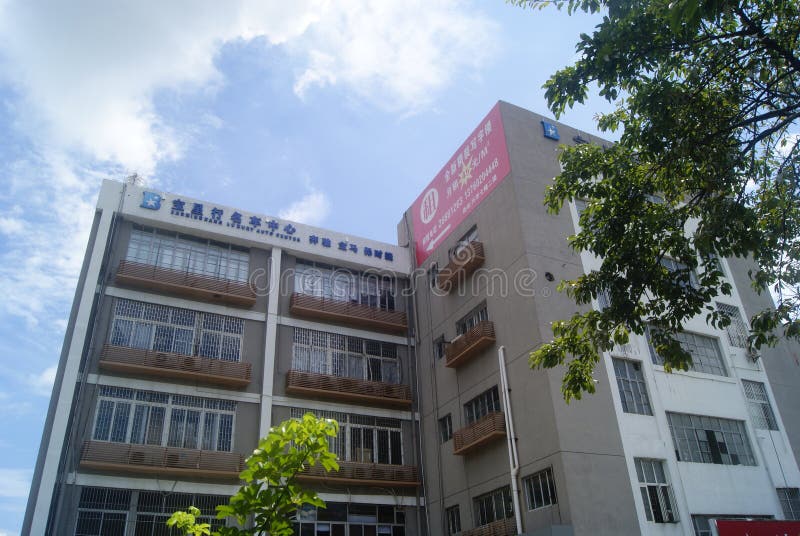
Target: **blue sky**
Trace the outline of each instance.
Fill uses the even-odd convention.
[[[120,180],[134,171],[162,189],[394,243],[396,224],[403,212],[499,98],[547,115],[542,85],[551,73],[575,59],[574,43],[597,22],[586,16],[570,17],[554,9],[524,10],[501,2],[437,1],[153,2],[19,2],[0,0],[0,293],[0,451],[0,536],[18,533],[61,344],[100,180],[106,177]],[[561,119],[594,134],[593,114],[609,107],[597,97]]]

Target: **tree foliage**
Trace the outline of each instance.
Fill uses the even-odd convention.
[[[619,133],[619,142],[607,148],[587,144],[564,148],[561,158],[563,171],[546,193],[545,204],[556,214],[567,201],[584,200],[587,206],[580,216],[580,231],[569,239],[574,250],[590,252],[602,259],[602,268],[560,285],[580,305],[603,294],[611,304],[602,311],[581,312],[553,325],[554,339],[530,354],[532,367],[568,366],[562,388],[566,400],[594,390],[593,371],[601,353],[652,326],[652,339],[668,370],[689,368],[692,358],[673,338],[688,319],[702,314],[716,328],[728,325],[731,318],[715,309],[713,298],[732,293],[718,259],[722,257],[748,257],[758,266],[750,274],[754,289],[777,295],[777,308],[757,312],[751,320],[750,350],[775,343],[779,334],[800,339],[800,240],[800,190],[798,186],[800,89],[800,3],[795,0],[572,0],[553,3],[571,13],[579,10],[603,16],[592,35],[582,34],[577,45],[580,60],[554,74],[545,86],[549,106],[557,117],[574,104],[586,102],[590,87],[598,87],[601,96],[615,104],[615,111],[597,116],[599,130]],[[543,8],[552,2],[516,0],[515,5]]]
[[[330,452],[328,439],[337,436],[338,423],[333,420],[319,418],[308,412],[300,419],[290,419],[272,428],[246,461],[246,469],[239,474],[244,483],[228,503],[217,507],[217,519],[232,518],[240,527],[223,527],[212,533],[208,523],[196,523],[200,512],[196,507],[190,507],[188,511],[176,511],[167,522],[168,526],[177,528],[188,536],[242,536],[268,533],[272,536],[287,536],[293,534],[292,521],[298,509],[304,505],[324,507],[324,503],[315,492],[304,490],[296,481],[298,474],[305,469],[320,464],[326,471],[339,470],[336,453]]]

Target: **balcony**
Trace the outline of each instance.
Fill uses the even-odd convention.
[[[478,448],[506,435],[506,430],[504,412],[494,412],[485,416],[479,420],[457,431],[453,434],[454,444],[454,454],[459,455],[466,455]]]
[[[290,306],[291,313],[298,316],[351,325],[359,327],[394,333],[405,333],[407,329],[407,321],[405,313],[397,311],[389,311],[366,305],[337,300],[298,293],[293,293],[291,297]]]
[[[244,388],[251,382],[251,364],[148,350],[125,347],[106,344],[101,352],[99,366],[103,370],[152,377],[183,380],[232,388]]]
[[[484,248],[482,242],[473,241],[455,253],[449,264],[439,271],[437,278],[437,287],[445,292],[449,292],[456,287],[485,262]]]
[[[310,468],[297,475],[298,479],[302,481],[353,486],[361,486],[391,488],[413,488],[420,485],[417,466],[366,463],[345,461],[339,461],[340,470],[327,473],[324,468],[318,465]]]
[[[454,369],[478,355],[496,341],[493,322],[486,320],[479,323],[461,336],[453,340],[447,347],[445,351],[445,365]]]
[[[121,260],[116,275],[116,282],[147,289],[173,293],[206,301],[218,302],[245,307],[252,307],[256,301],[256,295],[247,283],[215,278],[205,275],[170,269],[132,261]]]
[[[133,444],[88,441],[83,444],[80,462],[81,469],[155,476],[159,477],[220,480],[235,482],[239,480],[239,474],[244,468],[244,456],[234,453]]]
[[[516,523],[514,518],[507,518],[490,523],[471,529],[460,532],[460,536],[510,536],[517,535]]]
[[[294,370],[290,370],[287,375],[286,382],[286,392],[290,394],[323,398],[363,404],[404,408],[410,408],[412,403],[410,387],[405,385],[387,383]]]

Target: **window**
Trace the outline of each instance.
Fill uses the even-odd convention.
[[[457,335],[462,335],[466,333],[471,329],[481,322],[488,320],[488,312],[485,304],[483,304],[476,309],[472,311],[456,323],[456,327]]]
[[[249,276],[249,251],[245,248],[163,230],[134,225],[125,260],[221,279],[246,282]]]
[[[447,414],[447,415],[439,419],[440,442],[444,443],[452,439],[453,435],[453,430],[451,414]]]
[[[109,341],[113,345],[163,352],[197,356],[228,361],[240,361],[244,321],[238,318],[208,313],[201,313],[185,309],[124,299],[116,299]]]
[[[329,411],[292,408],[291,413],[292,418],[300,418],[306,413],[312,413],[321,418],[335,419],[339,425],[339,431],[337,437],[329,439],[329,446],[331,451],[337,454],[340,460],[367,463],[402,465],[403,455],[401,421],[397,419],[351,414]]]
[[[730,320],[730,324],[726,328],[727,333],[730,344],[734,347],[748,349],[748,329],[743,320],[739,308],[734,306],[717,302],[716,305],[718,310],[728,316]]]
[[[672,274],[677,283],[684,289],[688,286],[694,289],[699,288],[699,283],[696,272],[688,267],[688,265],[679,261],[663,256],[659,263]]]
[[[502,411],[499,399],[499,393],[496,385],[490,389],[482,393],[465,404],[464,405],[465,419],[467,425],[471,424],[491,413]]]
[[[154,445],[218,451],[232,451],[233,423],[237,403],[233,401],[161,393],[100,385],[92,439],[99,441]]]
[[[306,506],[297,511],[293,527],[295,536],[344,536],[348,534],[352,536],[405,536],[405,508],[391,505],[379,505],[371,504],[327,502],[325,509],[311,506]]]
[[[758,515],[739,515],[717,514],[710,515],[704,514],[699,514],[697,515],[692,515],[692,520],[695,536],[712,536],[712,533],[710,525],[712,519],[755,520],[767,520],[772,519],[772,516]]]
[[[329,333],[302,328],[294,328],[294,335],[292,369],[322,374],[396,384],[400,383],[400,371],[396,344],[369,340],[339,334]]]
[[[197,518],[197,523],[209,523],[212,531],[225,526],[225,521],[216,518],[216,506],[228,504],[228,497],[224,496],[183,493],[148,491],[140,491],[138,495],[135,529],[135,536],[158,536],[169,533],[165,527],[166,522],[175,510],[187,510],[189,506],[195,506],[200,510],[200,514]]]
[[[743,385],[748,404],[749,413],[755,427],[761,429],[778,430],[777,421],[770,404],[764,384],[760,382],[742,380]]]
[[[458,505],[447,508],[445,511],[446,520],[447,524],[447,536],[455,536],[461,532],[460,510]]]
[[[582,214],[585,210],[587,206],[587,204],[586,200],[582,199],[577,199],[577,197],[574,201],[578,218],[579,219]]]
[[[395,283],[393,278],[375,273],[365,273],[355,272],[325,264],[302,260],[298,260],[295,269],[295,277],[294,288],[295,292],[338,301],[360,304],[384,310],[395,310],[395,298],[396,294]]]
[[[479,496],[474,499],[475,526],[478,527],[513,516],[513,505],[509,486],[505,486],[483,495]]]
[[[611,304],[610,294],[608,289],[605,289],[597,293],[597,300],[600,312],[609,308]]]
[[[528,510],[532,510],[552,505],[557,503],[556,493],[554,480],[551,467],[527,477],[522,481],[526,492]]]
[[[613,363],[621,400],[623,411],[627,413],[633,413],[645,415],[652,415],[652,411],[640,362],[626,360],[614,358]]]
[[[83,487],[79,499],[77,521],[74,536],[124,536],[131,495],[131,491],[126,489],[101,488],[93,487]]]
[[[691,354],[692,360],[692,364],[690,370],[703,373],[727,376],[727,374],[718,340],[714,338],[689,332],[682,332],[675,334],[675,338],[680,344],[683,349]],[[650,335],[650,330],[648,330],[648,341],[652,362],[658,365],[664,365],[664,360],[656,351],[652,343]]]
[[[431,288],[436,288],[438,285],[438,275],[439,273],[438,264],[432,263],[428,271],[429,284]]]
[[[785,519],[790,520],[800,520],[800,488],[777,488],[777,492],[781,505]]]
[[[667,416],[675,448],[677,459],[685,462],[708,463],[731,465],[756,465],[755,457],[752,452],[743,422],[722,418],[674,413],[667,412]]]
[[[436,360],[442,359],[446,354],[446,341],[444,335],[442,335],[435,339],[433,343],[434,347],[434,355]]]
[[[635,458],[634,462],[647,520],[657,523],[674,523],[678,521],[678,515],[674,498],[666,474],[662,460]]]

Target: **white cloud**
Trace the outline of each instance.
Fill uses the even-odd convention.
[[[27,379],[30,386],[35,394],[49,397],[51,394],[57,371],[57,366],[53,365],[46,368],[37,374],[30,374]]]
[[[22,469],[0,468],[0,480],[3,484],[0,488],[0,497],[5,498],[22,498],[27,497],[29,491],[31,478],[31,471]]]
[[[309,192],[301,199],[292,203],[287,209],[280,211],[279,218],[310,225],[320,225],[328,215],[330,211],[330,202],[325,194],[315,189],[309,189]]]

